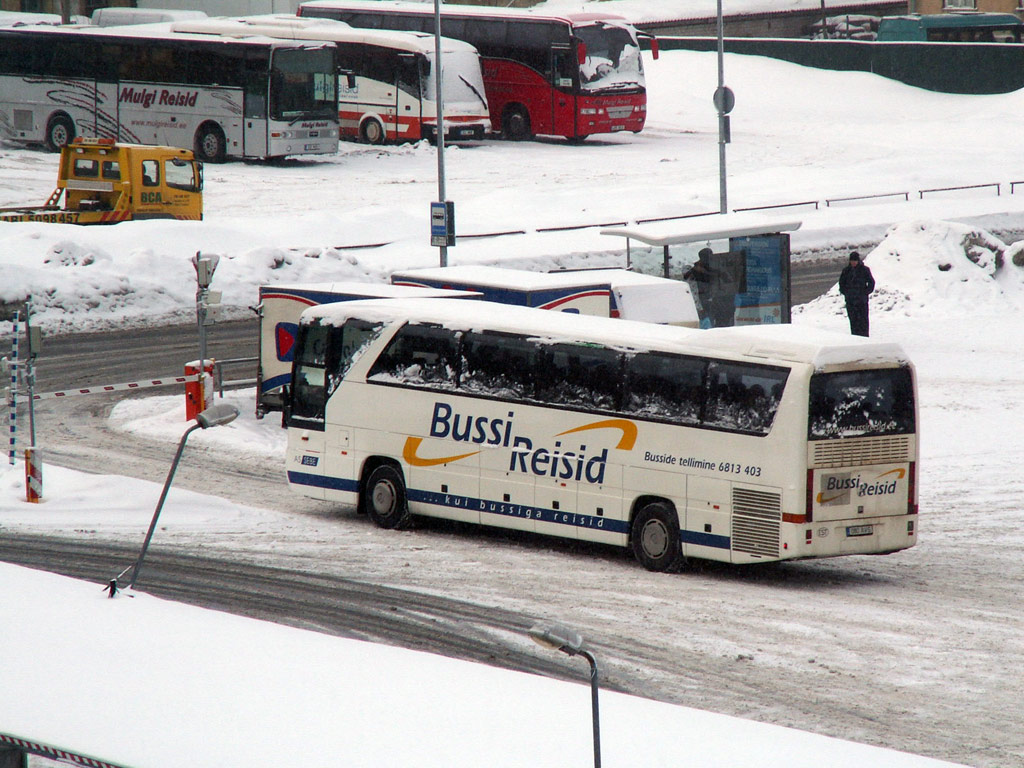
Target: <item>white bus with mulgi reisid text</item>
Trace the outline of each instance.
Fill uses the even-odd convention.
[[[436,55],[434,36],[423,33],[357,29],[336,20],[277,15],[187,21],[175,24],[174,29],[185,32],[229,35],[260,34],[276,38],[331,41],[337,45],[340,134],[342,138],[358,139],[371,144],[411,142],[436,137],[438,110],[434,67]],[[443,109],[447,140],[481,140],[491,128],[479,55],[473,47],[461,41],[442,38],[443,75],[442,79]]]
[[[220,162],[228,158],[263,159],[296,155],[336,153],[338,146],[338,126],[335,46],[329,42],[281,40],[257,36],[237,39],[175,33],[167,23],[118,27],[64,28],[37,26],[0,29],[0,137],[16,142],[42,144],[55,152],[80,135],[138,144],[164,145],[193,150],[201,161]]]
[[[291,488],[306,496],[355,504],[382,528],[401,528],[414,516],[431,516],[629,547],[645,568],[660,571],[677,570],[689,557],[741,563],[895,552],[915,545],[918,536],[918,439],[915,370],[898,345],[784,325],[704,330],[551,312],[486,302],[427,299],[351,302],[313,307],[302,314],[285,414],[288,429],[287,476]]]

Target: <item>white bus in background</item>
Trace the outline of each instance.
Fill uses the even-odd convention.
[[[382,528],[400,528],[418,514],[629,547],[649,570],[675,570],[688,558],[747,563],[856,554],[886,554],[913,546],[917,540],[918,450],[915,369],[897,345],[783,325],[699,330],[549,312],[486,302],[434,300],[358,301],[311,308],[301,318],[285,421],[288,428],[287,475],[291,489],[306,496],[355,504]]]
[[[278,284],[260,286],[257,308],[260,320],[256,399],[256,414],[260,419],[269,411],[281,410],[284,389],[291,380],[292,361],[299,320],[303,311],[313,306],[371,298],[480,298],[481,293],[400,286],[387,284],[358,282],[334,282],[328,283]]]
[[[156,9],[111,6],[96,9],[90,18],[93,25],[102,27],[157,23],[202,19],[208,17],[206,13],[198,10]]]
[[[483,265],[458,265],[454,266],[409,270],[393,273],[391,279],[394,284],[480,292],[487,301],[605,317],[612,317],[695,327],[699,324],[696,306],[688,285],[680,281],[642,274],[623,269],[606,268],[539,272]]]
[[[224,18],[177,23],[173,28],[184,32],[228,35],[257,34],[289,39],[330,41],[338,46],[338,75],[340,131],[343,138],[354,138],[373,144],[435,139],[437,127],[437,100],[434,67],[436,54],[434,36],[423,33],[355,29],[344,23],[328,19],[302,19],[295,16],[268,15],[232,19]],[[472,45],[443,37],[442,42],[445,135],[448,140],[481,140],[491,128],[479,56]]]
[[[335,70],[335,46],[329,42],[289,41],[257,36],[236,39],[176,33],[165,23],[130,26],[57,28],[42,26],[0,28],[0,137],[11,141],[42,144],[55,151],[82,135],[133,143],[166,145],[194,150],[198,159],[216,163],[228,158],[262,159],[295,155],[336,153],[338,145],[337,80]]]

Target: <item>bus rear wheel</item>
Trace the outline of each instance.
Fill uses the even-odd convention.
[[[405,485],[402,473],[391,465],[382,465],[373,470],[369,476],[363,490],[364,497],[362,505],[372,521],[381,528],[390,529],[399,529],[407,527],[411,518],[408,507]]]
[[[75,137],[75,131],[74,124],[68,116],[64,115],[58,115],[50,119],[47,126],[45,137],[46,148],[53,152],[59,152],[65,146],[71,143]]]
[[[365,143],[373,145],[380,145],[384,143],[386,138],[386,132],[382,124],[376,119],[371,118],[364,121],[360,127],[361,138]]]
[[[647,570],[659,572],[673,572],[679,570],[685,562],[681,549],[678,516],[670,506],[662,502],[651,502],[639,510],[631,526],[631,546],[635,557]]]
[[[211,124],[203,124],[196,135],[194,148],[196,157],[203,162],[216,163],[224,162],[226,155],[226,141],[223,133],[218,126]]]
[[[509,106],[504,112],[502,118],[502,134],[505,139],[512,141],[522,141],[530,138],[532,134],[529,116],[524,107],[518,106]]]

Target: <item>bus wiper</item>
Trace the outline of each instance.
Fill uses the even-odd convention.
[[[488,105],[485,98],[479,91],[466,77],[459,73],[459,78],[468,86],[482,103],[486,109]]]

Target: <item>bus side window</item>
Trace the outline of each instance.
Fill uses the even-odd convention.
[[[533,399],[539,353],[537,346],[526,338],[507,334],[469,332],[463,335],[460,386],[463,391],[507,399]]]
[[[665,420],[684,425],[697,426],[700,422],[704,399],[704,382],[708,361],[699,358],[679,356],[650,352],[636,354],[628,367],[629,372],[624,399],[623,411],[629,415]]]
[[[537,393],[537,399],[547,403],[608,411],[618,410],[621,390],[623,355],[616,350],[574,345],[554,345],[543,351]]]
[[[378,336],[382,327],[382,323],[372,323],[354,318],[348,320],[340,330],[336,328],[331,337],[331,348],[328,353],[326,396],[330,398],[352,366],[371,342]]]
[[[704,419],[705,426],[765,436],[771,429],[788,374],[788,369],[742,363],[713,361],[710,366],[708,381],[708,398]]]
[[[409,324],[399,330],[374,364],[368,375],[368,381],[398,383],[414,387],[423,387],[431,389],[453,390],[456,386],[458,355],[458,339],[453,331],[435,326]]]

